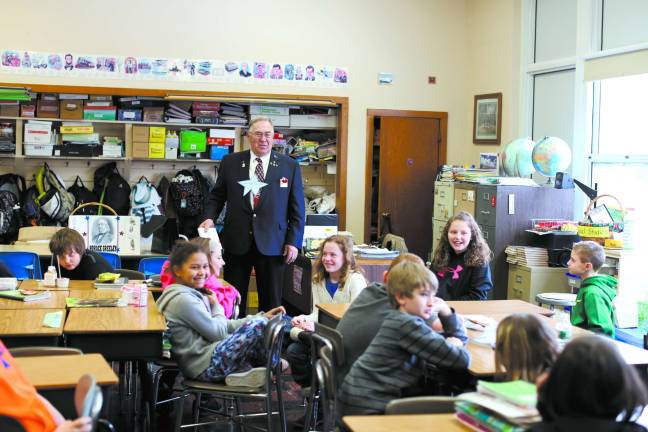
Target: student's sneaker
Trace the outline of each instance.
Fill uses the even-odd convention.
[[[239,386],[257,388],[262,386],[265,384],[266,374],[266,367],[257,367],[244,372],[230,374],[225,377],[225,381],[226,385],[231,386]]]

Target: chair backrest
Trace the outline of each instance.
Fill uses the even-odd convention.
[[[336,367],[344,366],[346,359],[345,360],[344,350],[343,337],[341,333],[335,329],[329,327],[318,323],[316,323],[315,328],[315,333],[320,336],[326,339],[330,343],[335,362],[334,363]]]
[[[94,432],[103,403],[103,395],[93,376],[89,374],[85,374],[80,379],[75,389],[74,400],[75,405],[78,416],[89,416],[92,420],[92,429]]]
[[[264,343],[268,356],[266,368],[267,372],[266,381],[266,386],[268,386],[268,392],[273,375],[277,376],[281,376],[281,363],[280,358],[283,341],[283,319],[282,314],[277,314],[269,321],[266,327],[264,339]]]
[[[310,314],[313,308],[312,299],[312,265],[310,259],[302,255],[298,255],[295,261],[291,264],[285,266],[284,270],[282,292],[282,303],[286,308],[288,314],[292,316],[303,314]]]
[[[23,251],[12,251],[10,252],[0,252],[0,260],[4,262],[7,267],[13,272],[16,278],[21,279],[42,279],[42,275],[39,256],[36,253]]]
[[[64,355],[80,355],[84,353],[80,349],[68,347],[33,346],[28,347],[20,347],[8,349],[13,357],[32,357],[41,356]]]
[[[121,260],[119,255],[115,253],[109,252],[98,252],[101,256],[105,258],[111,266],[115,269],[121,268]]]
[[[115,273],[119,273],[121,277],[125,277],[129,279],[130,280],[142,280],[146,279],[144,273],[134,270],[127,269],[115,268]]]
[[[154,274],[160,274],[162,267],[163,263],[169,258],[165,256],[160,256],[158,257],[146,257],[141,259],[138,266],[138,271],[144,274],[146,278]]]
[[[455,399],[454,397],[439,396],[425,396],[423,397],[414,397],[398,399],[394,399],[387,404],[385,410],[385,414],[389,414],[393,415],[398,414],[435,414],[454,413],[455,411],[454,407]]]
[[[18,420],[12,417],[7,416],[3,415],[0,415],[0,430],[4,432],[26,432],[26,430]]]
[[[332,432],[336,423],[336,402],[337,386],[335,380],[335,376],[333,364],[333,355],[329,346],[324,345],[320,350],[318,359],[315,364],[315,372],[317,377],[320,394],[320,403],[323,409],[323,432]]]

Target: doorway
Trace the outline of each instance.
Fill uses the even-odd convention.
[[[375,241],[386,231],[385,221],[389,218],[391,232],[404,238],[409,251],[418,255],[424,260],[428,259],[432,244],[432,230],[434,183],[439,166],[446,164],[447,150],[447,113],[440,112],[386,110],[367,110],[367,140],[365,194],[365,241]]]

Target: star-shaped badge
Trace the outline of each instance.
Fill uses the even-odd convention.
[[[237,182],[244,188],[243,195],[244,196],[249,192],[255,195],[259,192],[261,188],[267,186],[267,183],[262,182],[255,178],[247,180]]]

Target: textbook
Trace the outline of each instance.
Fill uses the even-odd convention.
[[[0,297],[15,300],[27,302],[42,300],[47,299],[51,297],[51,291],[40,291],[34,294],[25,294],[20,290],[11,290],[9,291],[0,291]]]
[[[130,281],[125,277],[120,277],[109,282],[102,282],[95,279],[94,285],[96,289],[108,289],[119,290]]]
[[[83,298],[66,297],[66,306],[70,308],[102,307],[121,307],[128,305],[120,299],[122,298]]]
[[[524,408],[536,406],[537,398],[537,391],[535,385],[523,380],[517,380],[508,382],[496,382],[478,381],[477,390],[480,393],[496,397],[505,401]]]

